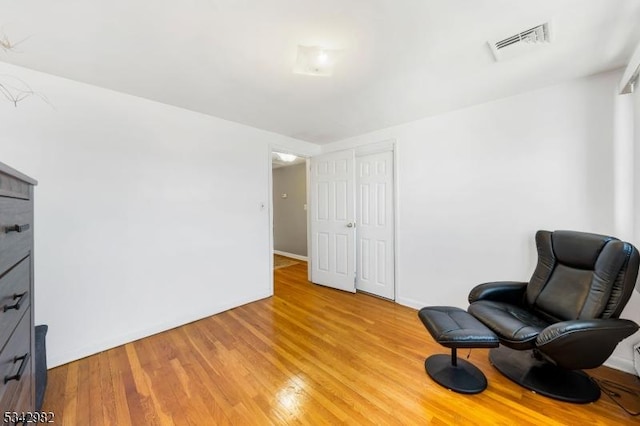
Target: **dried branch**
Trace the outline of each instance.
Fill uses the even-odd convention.
[[[49,105],[51,105],[44,95],[39,94],[33,91],[27,83],[15,77],[4,75],[0,75],[0,95],[17,107],[18,102],[23,100],[30,96],[36,96],[40,98]],[[15,50],[15,47],[24,40],[14,44],[4,33],[0,33],[0,49],[6,52]],[[15,84],[10,84],[11,79],[15,80]]]
[[[1,34],[0,37],[0,48],[6,52],[7,51],[11,50],[15,47],[8,38],[5,34]]]
[[[47,98],[43,95],[34,91],[27,83],[17,77],[5,75],[0,75],[0,96],[4,97],[8,101],[14,104],[16,107],[19,102],[31,96],[37,96],[47,104],[51,105]]]
[[[7,100],[11,102],[16,106],[21,101],[28,97],[36,93],[31,90],[23,90],[10,87],[0,82],[0,94]]]

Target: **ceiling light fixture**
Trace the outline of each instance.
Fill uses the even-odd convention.
[[[297,51],[297,57],[294,69],[294,73],[306,75],[321,76],[329,76],[333,74],[333,69],[340,51],[341,50],[334,50],[319,46],[305,46],[299,45]]]
[[[292,154],[289,154],[277,152],[275,154],[279,157],[281,161],[288,162],[292,162],[296,160],[297,158],[297,156]]]

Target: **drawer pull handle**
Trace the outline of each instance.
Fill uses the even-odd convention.
[[[4,379],[4,384],[6,384],[10,381],[14,380],[19,381],[27,365],[27,361],[29,358],[29,354],[28,351],[25,355],[18,357],[14,357],[13,361],[14,365],[16,362],[21,361],[17,374],[10,376],[5,376]]]
[[[5,233],[18,232],[18,233],[26,231],[30,229],[30,224],[27,223],[22,225],[16,224],[12,226],[9,226],[5,227]]]
[[[14,294],[13,296],[13,300],[17,300],[16,304],[10,305],[5,305],[3,308],[3,312],[7,312],[7,311],[12,309],[19,310],[23,299],[26,296],[27,292],[24,292],[20,294]]]

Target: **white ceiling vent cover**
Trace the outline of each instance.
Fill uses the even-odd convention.
[[[551,42],[552,40],[551,23],[547,22],[521,32],[498,41],[488,43],[496,61],[507,59],[514,56],[518,56],[536,48],[541,44]]]

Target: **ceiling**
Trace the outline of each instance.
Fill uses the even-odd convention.
[[[1,0],[0,29],[17,47],[12,51],[0,52],[1,61],[186,108],[314,143],[323,144],[462,107],[476,104],[625,65],[640,37],[640,1],[634,0],[363,0],[92,0]],[[517,57],[496,62],[486,41],[501,39],[552,19],[554,40]],[[293,74],[298,44],[342,50],[332,78]]]

